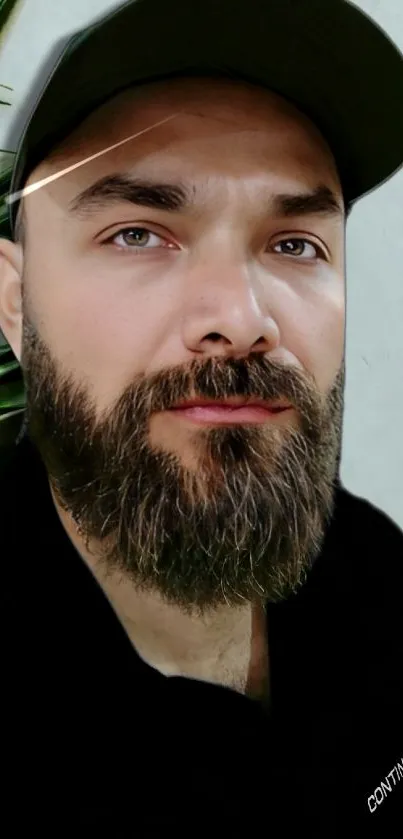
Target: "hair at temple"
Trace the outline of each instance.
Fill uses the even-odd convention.
[[[19,204],[15,224],[14,241],[24,245],[25,237],[25,210],[23,200],[22,198]]]

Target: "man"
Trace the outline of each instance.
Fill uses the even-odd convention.
[[[403,535],[386,516],[341,487],[338,474],[343,406],[345,309],[344,264],[345,221],[351,203],[392,175],[403,161],[403,68],[400,54],[372,22],[344,0],[315,1],[230,3],[141,0],[127,4],[71,43],[36,105],[18,151],[10,194],[11,240],[1,240],[0,325],[23,369],[27,406],[20,436],[1,473],[1,548],[5,582],[6,708],[3,724],[10,801],[29,800],[29,823],[58,830],[67,822],[107,828],[108,835],[161,835],[167,826],[179,833],[272,834],[278,820],[284,836],[294,823],[327,837],[338,824],[369,826],[383,836],[398,807],[403,725],[401,598],[403,579]],[[390,792],[381,786],[391,771]]]

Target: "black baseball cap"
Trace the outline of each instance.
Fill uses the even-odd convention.
[[[347,0],[130,0],[71,38],[40,95],[23,133],[16,156],[10,187],[10,224],[14,233],[18,202],[11,197],[22,190],[27,178],[36,165],[89,114],[108,99],[127,87],[170,77],[219,74],[263,86],[287,99],[316,124],[332,149],[338,168],[346,201],[351,203],[381,184],[403,165],[403,56],[397,47],[374,21]]]

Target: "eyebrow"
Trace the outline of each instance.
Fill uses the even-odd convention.
[[[328,187],[324,185],[320,185],[312,191],[299,194],[279,194],[274,197],[272,206],[274,214],[286,217],[296,216],[317,215],[325,217],[344,216],[345,213],[344,202],[340,202],[335,193]]]
[[[180,183],[159,183],[149,180],[117,174],[113,174],[100,179],[88,187],[72,200],[68,210],[73,214],[84,217],[98,213],[114,204],[129,203],[136,206],[172,212],[182,212],[195,206],[195,190],[190,191],[186,186]],[[281,193],[274,196],[269,200],[269,210],[273,215],[286,218],[296,216],[320,216],[325,217],[344,216],[345,212],[344,206],[338,199],[335,193],[327,185],[320,184],[314,190],[298,193]]]
[[[180,212],[190,207],[193,202],[189,193],[181,184],[161,184],[147,180],[129,177],[116,174],[105,177],[97,181],[75,197],[69,206],[69,210],[74,214],[85,215],[99,212],[114,204],[126,202],[138,206],[174,212]]]

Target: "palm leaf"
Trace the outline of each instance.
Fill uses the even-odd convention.
[[[5,346],[0,346],[0,360],[1,362],[1,358],[5,356],[6,354],[10,352],[10,350],[8,346],[4,347]]]
[[[9,373],[17,369],[19,369],[19,364],[17,360],[13,361],[11,361],[4,364],[0,366],[0,379]]]
[[[14,413],[8,415],[7,419],[4,418],[4,422],[0,417],[0,468],[2,468],[12,456],[13,448],[21,431],[24,421],[23,412]]]
[[[21,385],[19,381],[13,381],[8,384],[2,384],[0,395],[0,412],[23,409],[24,405],[24,394],[21,388]]]
[[[4,170],[0,170],[0,237],[11,238],[11,231],[9,223],[9,208],[5,200],[9,192],[10,188],[12,169],[8,165]]]
[[[11,14],[19,1],[20,0],[0,0],[0,33],[8,20]]]
[[[0,345],[0,452],[4,458],[6,449],[10,447],[15,440],[20,428],[25,405],[25,396],[24,385],[21,368],[10,347]],[[8,208],[5,199],[10,189],[12,166],[3,162],[0,168],[0,237],[11,238],[11,233]],[[6,25],[19,0],[0,0],[0,37],[4,33]],[[4,84],[0,84],[5,96],[7,90],[12,91],[11,86]],[[9,107],[11,103],[1,98],[0,104]],[[1,149],[0,154],[7,153],[6,150]]]
[[[11,348],[7,344],[0,347],[0,451],[4,451],[5,447],[15,440],[20,426],[25,407],[25,390],[21,367]]]

